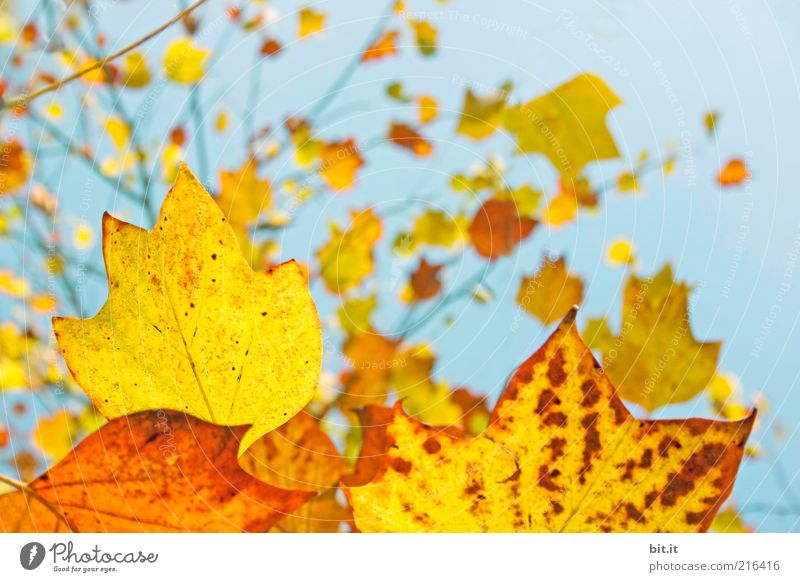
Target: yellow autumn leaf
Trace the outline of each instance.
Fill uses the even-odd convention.
[[[338,192],[342,192],[349,189],[355,184],[357,171],[364,165],[364,161],[360,154],[359,147],[352,138],[343,141],[326,143],[322,148],[320,153],[321,165],[319,172],[330,188]]]
[[[284,263],[265,273],[253,272],[243,258],[234,233],[222,212],[188,168],[182,165],[176,182],[164,201],[155,227],[149,232],[105,214],[103,222],[103,249],[109,281],[109,298],[92,319],[54,318],[53,327],[63,356],[74,378],[104,416],[114,418],[139,411],[164,408],[183,411],[213,423],[229,425],[252,425],[241,442],[241,452],[262,435],[286,422],[314,396],[321,366],[321,337],[318,317],[303,272],[295,262]]]
[[[420,124],[424,125],[430,123],[438,117],[439,110],[438,101],[433,97],[429,95],[422,95],[417,99],[418,109],[418,117]]]
[[[415,43],[419,51],[423,56],[428,57],[432,56],[436,53],[437,49],[438,30],[434,25],[427,21],[417,20],[409,20],[409,23],[414,33]]]
[[[630,193],[637,194],[641,192],[640,184],[636,173],[628,171],[624,171],[618,176],[617,183],[617,188],[620,193]]]
[[[479,140],[484,139],[492,135],[501,124],[503,111],[506,103],[507,93],[502,90],[488,96],[482,97],[476,95],[471,89],[467,89],[462,107],[458,125],[456,129],[457,133]]]
[[[122,64],[121,75],[119,81],[123,87],[130,88],[140,88],[149,84],[152,76],[148,66],[146,58],[144,54],[138,51],[133,51],[125,56]]]
[[[324,30],[326,14],[316,11],[309,7],[305,7],[299,13],[299,23],[298,36],[302,39],[314,34],[320,33]]]
[[[338,294],[342,294],[358,286],[374,269],[374,248],[382,233],[381,219],[375,213],[371,207],[363,211],[351,211],[351,222],[344,230],[337,224],[331,224],[331,239],[318,250],[317,255],[320,267],[320,274],[328,290]]]
[[[67,410],[61,410],[49,417],[43,417],[39,419],[33,432],[33,440],[41,451],[50,458],[51,464],[59,461],[69,453],[78,434],[79,428],[76,416]]]
[[[606,114],[623,102],[601,78],[593,74],[583,73],[550,92],[522,105],[505,109],[504,124],[507,130],[516,136],[519,153],[539,153],[547,157],[562,177],[574,177],[579,175],[586,165],[593,161],[617,158],[619,154],[615,141],[606,124]]]
[[[583,301],[584,284],[581,278],[571,273],[567,268],[565,259],[561,257],[555,260],[545,257],[540,267],[534,275],[522,278],[516,300],[517,304],[545,325],[549,325],[562,319],[575,305],[579,305]]]
[[[671,265],[666,265],[655,277],[644,279],[631,275],[626,283],[623,296],[621,332],[615,337],[604,319],[589,320],[584,334],[590,347],[600,351],[606,371],[617,387],[622,398],[635,403],[650,412],[669,404],[684,402],[691,399],[706,388],[714,375],[721,345],[716,342],[698,342],[693,336],[688,308],[689,285],[674,280]]]
[[[168,78],[178,83],[185,84],[193,84],[198,82],[205,76],[205,65],[210,55],[210,50],[198,47],[191,38],[178,38],[170,43],[164,55],[163,65]]]
[[[623,266],[632,265],[636,263],[635,254],[635,249],[633,243],[629,240],[620,238],[614,241],[608,246],[606,255],[608,263],[614,266]]]
[[[261,214],[269,209],[271,204],[271,185],[268,180],[259,178],[257,174],[257,165],[255,159],[247,159],[238,170],[221,170],[220,175],[220,194],[215,200],[235,234],[244,257],[256,266],[260,266],[258,262],[259,257],[254,254],[249,228]]]
[[[344,300],[337,310],[337,317],[340,326],[345,332],[349,336],[370,331],[372,328],[371,321],[371,317],[378,304],[377,295],[374,294],[367,297],[355,297]]]
[[[409,417],[398,403],[385,421],[365,427],[364,448],[356,469],[359,480],[344,487],[360,532],[606,532],[704,532],[730,491],[755,417],[732,423],[697,419],[651,421],[634,419],[616,395],[615,389],[577,333],[572,312],[544,345],[516,370],[496,406],[486,432],[474,438],[464,438],[441,428],[429,427]],[[384,416],[375,407],[367,409],[373,417]]]
[[[711,530],[716,533],[750,533],[754,529],[746,524],[734,506],[731,505],[719,511],[712,521]]]
[[[18,140],[13,138],[0,143],[0,195],[12,194],[24,186],[27,182],[31,174],[34,162],[32,156],[22,145]]]
[[[579,203],[577,198],[572,191],[562,191],[555,195],[544,210],[541,218],[542,222],[553,227],[558,227],[570,222],[576,218],[579,207]]]

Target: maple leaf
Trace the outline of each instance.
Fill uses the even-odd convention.
[[[113,420],[82,442],[59,463],[21,490],[0,496],[0,531],[13,532],[170,532],[181,531],[202,532],[263,531],[313,496],[314,492],[283,490],[259,481],[242,470],[237,461],[237,446],[248,427],[219,427],[175,411],[147,411]]]
[[[490,260],[494,260],[502,256],[510,255],[519,243],[530,235],[537,224],[537,220],[520,216],[515,203],[510,200],[489,199],[477,211],[468,229],[469,236],[473,246],[478,254]]]
[[[472,531],[649,531],[678,532],[705,531],[732,487],[756,413],[739,422],[726,422],[695,419],[649,421],[633,418],[615,393],[614,387],[579,336],[572,311],[543,346],[516,370],[494,409],[488,429],[476,438],[468,439],[439,428],[428,427],[406,415],[399,404],[392,410],[370,410],[364,440],[365,448],[355,476],[343,480],[358,529],[365,532]]]
[[[312,416],[305,412],[301,412],[288,422],[255,442],[239,460],[243,469],[260,480],[282,489],[313,491],[318,495],[281,519],[274,527],[273,531],[292,532],[337,532],[342,521],[349,519],[349,512],[335,499],[339,482],[345,470],[345,465],[334,444]]]
[[[665,405],[688,401],[706,388],[714,375],[721,346],[718,342],[698,342],[692,335],[688,307],[689,285],[674,281],[671,265],[666,265],[654,278],[642,279],[632,274],[626,283],[623,296],[621,332],[616,336],[612,334],[605,319],[590,320],[584,332],[590,346],[600,351],[606,371],[617,387],[622,398],[640,405],[650,413]]]
[[[185,411],[211,423],[231,425],[253,425],[242,441],[242,451],[262,435],[282,424],[303,408],[315,393],[321,365],[321,335],[318,317],[302,269],[294,262],[284,263],[264,273],[253,272],[242,257],[235,236],[222,212],[187,167],[182,166],[175,184],[165,199],[155,227],[150,232],[107,215],[103,219],[103,250],[109,282],[109,298],[97,314],[90,319],[54,318],[53,327],[63,356],[74,378],[104,416],[114,418],[139,411],[162,408]]]
[[[580,278],[570,273],[563,257],[553,260],[545,257],[539,269],[533,276],[522,278],[516,300],[523,309],[538,319],[545,325],[549,325],[563,318],[573,306],[582,303],[584,283]]]
[[[504,124],[506,129],[515,135],[518,143],[518,151],[522,153],[540,153],[546,156],[562,176],[577,176],[588,163],[597,160],[611,159],[619,157],[618,149],[605,121],[607,113],[623,102],[602,79],[593,74],[583,73],[543,95],[525,104],[504,109]]]

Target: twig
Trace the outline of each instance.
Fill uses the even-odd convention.
[[[64,522],[70,532],[74,532],[77,531],[66,516],[62,513],[49,501],[33,489],[24,483],[10,477],[0,474],[0,483],[4,483],[33,498],[40,502],[60,520]]]
[[[0,103],[0,110],[15,109],[25,106],[41,96],[57,90],[75,80],[95,70],[106,67],[112,61],[132,51],[156,37],[206,2],[208,0],[198,0],[177,14],[171,19],[135,42],[104,58],[62,79],[52,83],[36,91],[11,98]]]

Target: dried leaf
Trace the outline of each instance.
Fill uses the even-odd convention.
[[[387,139],[392,143],[400,147],[408,150],[418,157],[428,157],[432,155],[433,151],[433,145],[428,141],[416,130],[409,125],[404,123],[392,123],[389,132]]]
[[[537,223],[534,219],[519,216],[515,202],[494,199],[490,199],[480,207],[473,218],[468,230],[471,242],[477,253],[490,260],[494,260],[502,256],[510,255],[519,243],[530,235]]]
[[[617,387],[622,398],[640,405],[649,412],[670,404],[688,401],[706,388],[716,371],[716,366],[721,344],[699,342],[694,338],[691,330],[688,303],[690,288],[687,284],[674,281],[671,267],[667,265],[652,279],[642,279],[631,274],[625,286],[623,299],[621,331],[618,337],[612,334],[604,319],[590,320],[584,333],[590,346],[601,352],[606,372]]]
[[[313,492],[278,489],[249,476],[239,467],[236,452],[246,427],[218,427],[174,411],[148,411],[113,420],[78,445],[67,457],[21,491],[0,495],[0,532],[173,532],[180,531],[203,532],[263,531],[313,496]]]
[[[732,423],[694,419],[654,421],[633,419],[576,331],[573,311],[545,344],[515,372],[494,410],[487,432],[471,440],[413,421],[398,404],[390,414],[373,412],[356,478],[346,481],[346,489],[358,529],[365,532],[586,531],[642,531],[657,532],[705,531],[731,489],[754,418]]]

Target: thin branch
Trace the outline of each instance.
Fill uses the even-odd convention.
[[[151,40],[178,22],[206,2],[208,0],[198,0],[177,14],[171,19],[135,42],[104,58],[62,79],[48,85],[36,91],[17,96],[0,103],[0,110],[21,108],[43,95],[50,93],[91,72],[105,67],[114,60],[132,51]]]
[[[40,502],[60,520],[65,524],[70,533],[77,531],[66,516],[55,507],[52,503],[26,484],[10,477],[0,474],[0,483],[4,483],[14,488],[28,496],[33,498]]]

